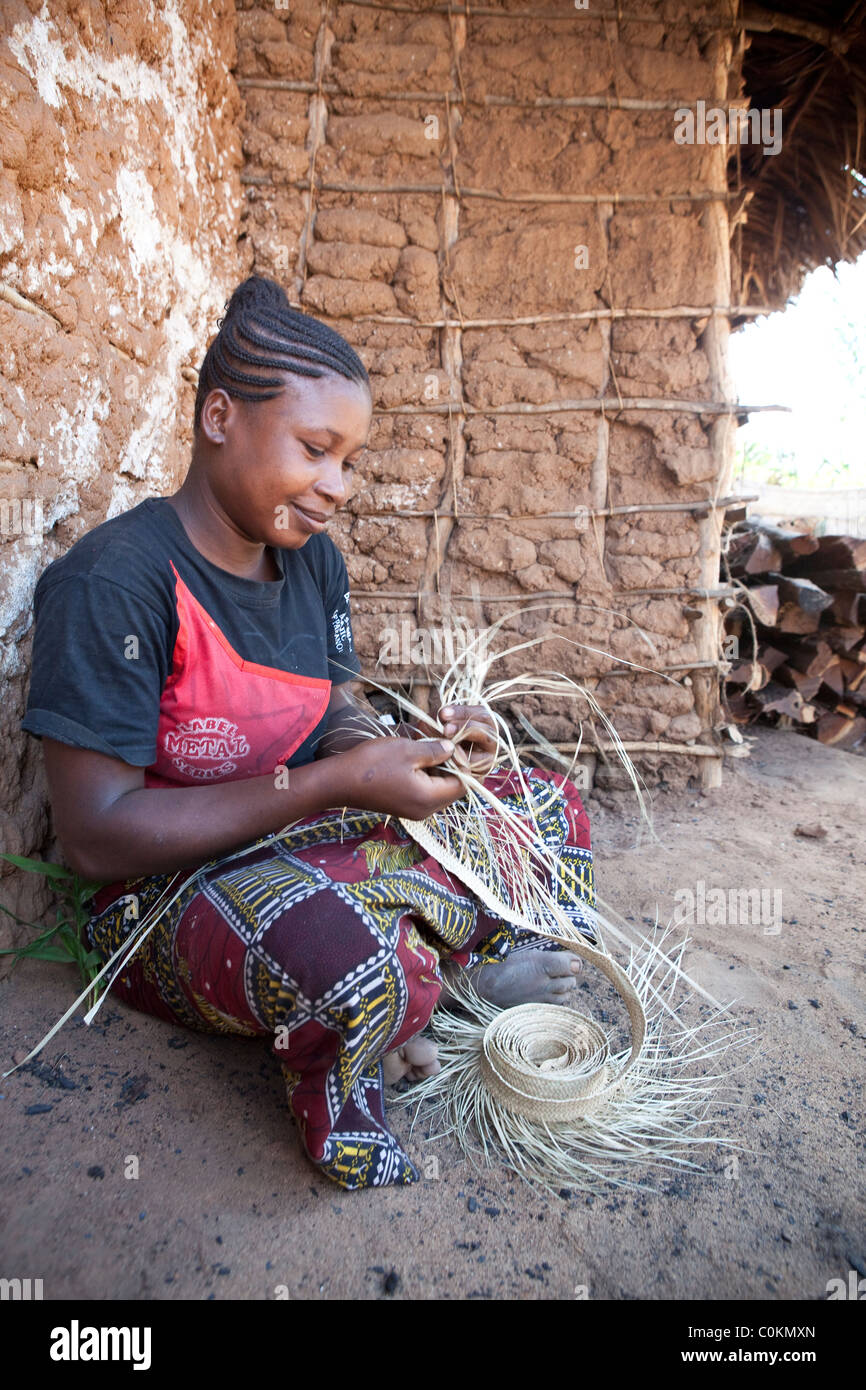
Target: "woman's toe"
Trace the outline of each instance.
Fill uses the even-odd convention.
[[[422,1037],[415,1037],[408,1042],[400,1049],[405,1057],[407,1065],[407,1073],[412,1080],[420,1080],[428,1076],[434,1075],[442,1068],[438,1058],[438,1049],[436,1045],[431,1039]]]
[[[565,978],[559,978],[551,980],[548,989],[548,994],[553,996],[560,997],[571,993],[574,987],[573,979],[570,975]]]
[[[575,972],[571,963],[575,961],[579,970],[580,961],[570,953],[565,951],[544,953],[548,957],[544,962],[543,969],[550,979],[563,978],[569,979]]]

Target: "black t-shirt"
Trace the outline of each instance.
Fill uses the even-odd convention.
[[[168,499],[152,498],[89,532],[42,574],[35,592],[36,622],[30,692],[23,727],[35,734],[99,752],[147,769],[148,786],[190,785],[255,776],[282,764],[293,766],[311,761],[325,728],[324,715],[332,687],[357,675],[361,668],[353,647],[346,566],[335,544],[323,533],[313,534],[301,548],[273,550],[282,578],[267,583],[245,579],[218,568],[196,550]]]

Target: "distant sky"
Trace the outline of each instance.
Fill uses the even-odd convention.
[[[809,275],[797,300],[784,311],[758,320],[730,336],[730,367],[738,400],[750,404],[779,404],[791,407],[792,414],[755,413],[737,435],[739,449],[750,443],[775,455],[784,475],[779,481],[818,487],[866,487],[866,258],[864,254],[854,265],[841,264],[836,274],[823,267]],[[766,467],[760,474],[767,482]]]

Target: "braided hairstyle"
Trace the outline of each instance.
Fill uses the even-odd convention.
[[[252,401],[271,399],[285,390],[284,373],[319,378],[329,372],[370,387],[369,376],[359,356],[343,337],[320,321],[290,307],[285,291],[275,281],[259,276],[250,276],[236,288],[227,304],[225,317],[218,320],[219,331],[207,350],[199,375],[194,412],[194,429],[198,428],[205,399],[210,391],[221,388],[230,396]]]

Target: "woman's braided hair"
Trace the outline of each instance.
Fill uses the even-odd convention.
[[[209,391],[222,388],[228,395],[252,401],[270,399],[284,391],[283,373],[318,378],[330,372],[370,387],[369,376],[359,356],[344,338],[320,321],[290,307],[285,291],[275,282],[262,276],[250,276],[236,288],[227,304],[225,317],[218,320],[219,331],[207,350],[199,375],[194,414],[194,429],[199,427],[202,408]]]

